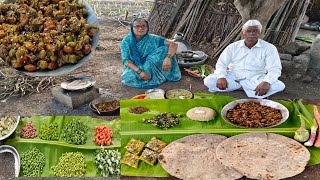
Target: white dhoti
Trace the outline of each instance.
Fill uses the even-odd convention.
[[[226,79],[228,83],[228,87],[224,90],[217,88],[217,79],[218,79],[216,74],[211,74],[207,77],[204,80],[204,85],[208,87],[210,92],[228,92],[240,89],[242,87],[248,97],[255,98],[264,98],[276,93],[284,90],[285,86],[285,84],[279,80],[275,81],[274,83],[270,84],[270,88],[266,95],[260,96],[255,95],[255,89],[263,80],[263,76],[256,76],[252,78],[248,79],[237,80],[232,72],[228,71],[226,78]]]

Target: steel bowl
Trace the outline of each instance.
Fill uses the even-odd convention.
[[[15,174],[15,177],[18,177],[20,172],[20,157],[18,152],[14,147],[7,145],[4,145],[0,146],[0,154],[3,153],[7,152],[13,154],[14,158],[15,163],[14,161]],[[1,160],[0,162],[3,163]]]
[[[141,95],[137,95],[133,97],[131,98],[137,100],[146,99],[144,98],[148,95],[146,94],[139,94]]]
[[[150,89],[145,92],[145,94],[149,94],[155,92],[159,92],[163,94],[164,96],[165,92],[163,89],[159,89],[157,88],[155,89]]]
[[[98,115],[104,116],[108,116],[115,115],[119,114],[120,110],[120,105],[114,109],[113,109],[109,111],[101,111],[97,110],[96,106],[95,105],[99,103],[104,103],[109,102],[114,100],[119,101],[120,101],[120,100],[116,98],[105,97],[102,97],[95,99],[89,103],[89,106],[92,111]]]
[[[16,129],[18,125],[20,120],[20,116],[12,116],[10,117],[14,117],[16,121],[16,122],[14,126],[9,133],[1,137],[0,136],[0,141],[7,139],[13,132],[15,132]]]
[[[193,99],[193,93],[185,89],[174,89],[170,90],[165,93],[165,97],[168,99]]]
[[[287,120],[289,116],[289,112],[287,108],[281,104],[277,102],[271,100],[263,99],[240,99],[231,102],[224,106],[222,110],[221,111],[221,115],[226,122],[232,125],[242,128],[255,128],[253,127],[249,127],[241,126],[230,121],[226,116],[228,110],[231,109],[232,109],[238,104],[246,102],[257,102],[264,106],[268,106],[274,108],[279,109],[282,115],[282,119],[276,124],[271,126],[265,127],[260,127],[263,128],[270,128],[275,127],[283,123]]]

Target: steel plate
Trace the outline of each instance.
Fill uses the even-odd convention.
[[[11,146],[7,145],[4,145],[0,146],[0,153],[3,153],[8,152],[12,154],[13,154],[15,162],[14,164],[15,172],[15,177],[18,177],[20,172],[20,158],[19,154],[15,148]],[[1,160],[0,162],[2,163]]]
[[[7,134],[1,137],[0,136],[0,141],[7,139],[16,129],[18,125],[20,120],[20,116],[12,116],[10,117],[14,117],[16,121],[16,122],[12,130]]]
[[[277,102],[271,100],[263,99],[240,99],[231,102],[224,106],[222,110],[221,111],[221,115],[226,122],[228,122],[228,123],[241,128],[249,128],[247,127],[241,126],[232,122],[227,118],[226,119],[226,114],[228,110],[234,108],[237,104],[247,102],[257,102],[264,106],[267,106],[278,109],[281,111],[282,117],[281,121],[278,123],[274,125],[262,128],[270,128],[275,127],[283,123],[287,120],[289,116],[289,112],[287,108],[281,104]]]
[[[71,91],[82,90],[86,89],[92,86],[96,83],[96,80],[89,76],[84,76],[80,77],[76,77],[71,79],[69,79],[66,81],[62,82],[60,86],[64,89],[67,90]],[[86,83],[82,86],[76,87],[73,88],[69,86],[70,84],[71,83],[77,81],[81,81]]]
[[[19,72],[21,72],[27,75],[34,76],[57,76],[69,73],[74,70],[78,68],[84,64],[94,52],[97,46],[98,46],[99,36],[99,32],[93,36],[92,41],[91,52],[87,55],[82,58],[78,63],[74,64],[66,64],[61,67],[54,70],[48,71],[40,71],[30,72],[22,70],[19,70]],[[88,14],[86,19],[87,21],[87,23],[97,26],[99,25],[98,18],[95,13],[93,9],[88,3],[84,3],[85,6]],[[7,0],[4,2],[16,2],[13,0]],[[79,0],[79,2],[84,2],[81,0]]]

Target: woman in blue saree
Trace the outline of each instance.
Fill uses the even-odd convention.
[[[121,47],[122,62],[124,66],[124,70],[122,76],[122,84],[135,88],[154,88],[166,81],[173,82],[179,81],[181,78],[181,73],[174,54],[175,54],[177,47],[176,43],[154,34],[149,34],[149,25],[147,21],[143,19],[139,18],[134,20],[131,24],[131,30],[130,34],[123,39],[121,43]]]

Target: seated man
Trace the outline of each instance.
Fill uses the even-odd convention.
[[[219,58],[216,64],[216,68],[215,72],[204,79],[204,85],[208,87],[210,92],[220,92],[233,91],[241,88],[242,87],[248,97],[259,98],[264,98],[278,92],[283,91],[285,87],[284,83],[278,80],[281,74],[282,67],[278,52],[275,46],[259,38],[262,30],[262,24],[257,20],[248,20],[243,26],[241,34],[244,39],[228,45]]]

